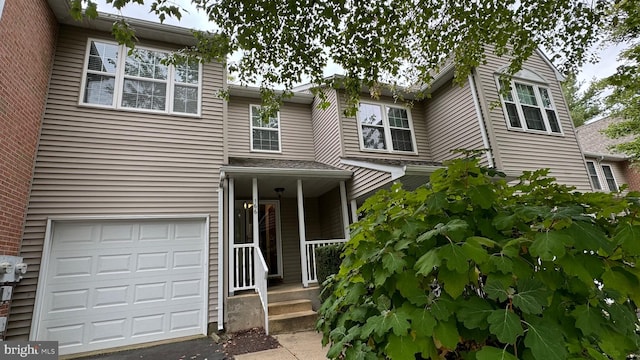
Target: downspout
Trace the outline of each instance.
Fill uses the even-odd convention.
[[[487,149],[486,154],[489,167],[494,168],[495,166],[493,158],[493,155],[489,141],[486,128],[482,117],[482,113],[481,108],[479,102],[474,79],[472,74],[469,74],[468,77],[469,84],[477,116],[478,123],[480,130],[484,148]]]
[[[224,328],[224,278],[225,280],[224,271],[224,228],[224,191],[227,181],[224,171],[220,171],[220,181],[218,191],[218,310],[218,331],[222,331]]]

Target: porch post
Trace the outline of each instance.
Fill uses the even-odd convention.
[[[253,221],[253,243],[255,247],[259,248],[259,215],[258,192],[258,182],[257,178],[252,178],[252,196],[253,210],[252,214],[253,218],[252,223]]]
[[[234,296],[235,282],[234,276],[235,272],[235,250],[234,246],[235,234],[234,216],[235,210],[234,208],[235,204],[235,199],[234,178],[229,177],[228,182],[228,241],[229,245],[228,249],[229,257],[229,267],[228,271],[229,277],[229,296]]]
[[[352,201],[351,199],[351,209],[352,219],[352,223],[354,223],[358,221],[358,215],[357,208],[358,210],[357,202],[354,198]]]
[[[297,200],[298,210],[299,230],[300,244],[301,266],[303,286],[306,288],[309,285],[307,269],[307,265],[308,261],[306,251],[306,235],[304,205],[304,201],[302,184],[302,180],[298,178],[297,183]]]
[[[340,192],[342,212],[343,225],[344,233],[344,237],[347,242],[350,238],[349,225],[349,217],[348,210],[347,197],[345,181],[340,181]]]

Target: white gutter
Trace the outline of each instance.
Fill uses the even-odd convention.
[[[357,160],[341,159],[340,163],[344,165],[355,166],[383,172],[387,172],[391,174],[392,181],[405,175],[404,166],[397,166],[380,164]]]
[[[346,170],[316,169],[279,168],[248,167],[236,166],[223,166],[222,169],[226,174],[233,175],[250,175],[254,176],[265,175],[275,176],[296,177],[320,177],[324,178],[347,179],[351,178],[353,172]]]
[[[218,310],[218,327],[217,325],[218,331],[222,331],[224,328],[224,288],[223,286],[225,277],[224,276],[224,268],[223,264],[224,260],[224,233],[223,229],[224,223],[224,189],[226,182],[226,176],[224,171],[220,171],[220,182],[218,190]]]
[[[622,161],[629,160],[628,156],[622,155],[607,154],[597,153],[587,152],[583,152],[583,156],[593,158],[598,158],[602,160],[613,161]]]
[[[487,149],[486,154],[489,167],[493,168],[495,165],[493,160],[493,156],[490,145],[486,128],[484,122],[475,86],[475,82],[472,75],[469,73],[468,78],[469,84],[474,104],[476,112],[478,123],[481,133],[484,148]]]

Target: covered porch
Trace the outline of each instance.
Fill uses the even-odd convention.
[[[224,210],[225,226],[225,291],[230,297],[250,289],[262,294],[261,289],[273,284],[298,284],[305,288],[317,282],[315,255],[315,248],[348,240],[349,215],[347,195],[345,182],[352,177],[352,172],[309,161],[230,158],[229,165],[222,167],[225,192]]]

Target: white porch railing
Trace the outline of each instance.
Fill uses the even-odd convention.
[[[234,254],[235,274],[234,278],[233,291],[237,291],[255,289],[255,283],[256,273],[254,270],[254,264],[255,258],[253,249],[255,244],[251,243],[246,244],[234,244]]]
[[[342,243],[346,242],[346,239],[328,239],[324,240],[313,240],[305,241],[306,256],[307,262],[307,283],[317,283],[317,269],[315,253],[316,248],[328,245]]]
[[[255,287],[256,291],[259,295],[262,304],[264,316],[264,328],[266,335],[269,335],[268,305],[267,283],[268,275],[268,267],[262,253],[258,247],[255,247],[253,252],[254,256],[255,270]]]

